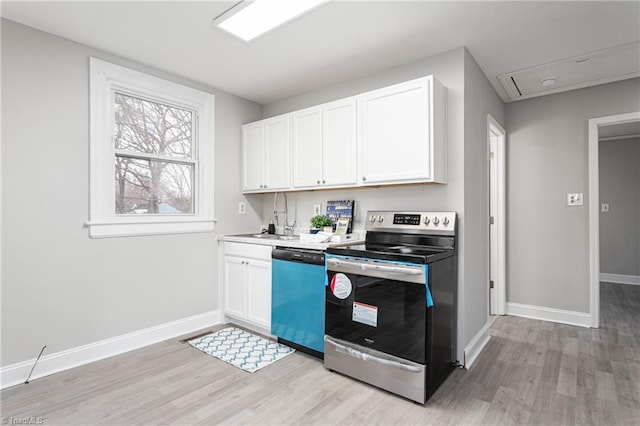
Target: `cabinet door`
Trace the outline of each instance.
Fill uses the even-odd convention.
[[[291,186],[290,137],[290,115],[284,115],[265,120],[264,121],[265,142],[264,147],[265,151],[264,156],[266,160],[265,167],[265,185],[267,190],[275,190],[286,189]]]
[[[260,122],[245,125],[242,127],[243,173],[243,190],[259,190],[263,188],[264,183],[264,124]]]
[[[322,167],[323,158],[322,151],[322,107],[315,107],[292,113],[292,118],[293,184],[295,188],[304,187],[314,187],[323,184]]]
[[[356,130],[357,126],[356,103],[356,98],[352,97],[323,105],[323,184],[330,185],[344,185],[357,183],[357,149]]]
[[[419,180],[426,180],[430,179],[429,98],[429,79],[423,78],[369,92],[360,96],[361,104],[361,178],[363,184]]]
[[[247,310],[247,320],[264,327],[270,330],[271,326],[271,262],[252,259],[248,259],[246,264],[247,288],[247,299],[248,303]]]
[[[246,299],[247,295],[246,286],[246,275],[245,273],[246,261],[241,258],[233,256],[224,256],[224,309],[225,313],[242,319],[246,318]]]

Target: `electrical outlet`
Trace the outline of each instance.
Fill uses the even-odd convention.
[[[246,206],[245,202],[240,201],[238,205],[238,213],[242,215],[246,213]]]
[[[582,206],[583,204],[583,193],[573,193],[571,194],[567,194],[567,205],[570,206]]]
[[[314,216],[323,214],[321,212],[322,209],[321,204],[314,204]]]

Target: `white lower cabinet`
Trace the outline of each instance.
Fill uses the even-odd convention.
[[[251,324],[270,330],[271,322],[271,246],[266,246],[229,242],[225,242],[224,247],[223,276],[223,306],[225,316],[233,317]]]

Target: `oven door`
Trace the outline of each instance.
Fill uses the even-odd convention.
[[[427,275],[428,265],[407,264],[359,258],[342,257],[327,255],[326,261],[327,269],[325,324],[325,335],[350,343],[421,364],[426,364]]]

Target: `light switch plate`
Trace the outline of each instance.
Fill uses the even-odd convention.
[[[602,203],[601,206],[601,212],[609,212],[609,203]]]
[[[571,194],[567,194],[567,205],[570,206],[582,206],[583,204],[583,193],[569,193]]]
[[[323,214],[321,212],[322,209],[321,204],[314,204],[314,216]]]

